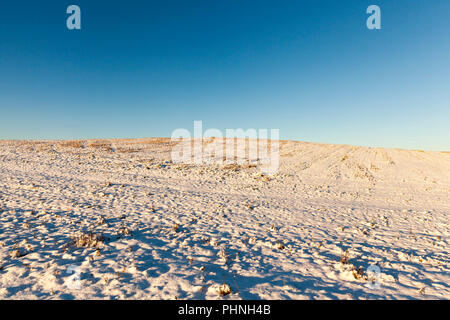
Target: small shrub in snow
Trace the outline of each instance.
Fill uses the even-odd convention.
[[[100,235],[92,233],[84,233],[80,235],[73,237],[69,245],[74,246],[78,248],[86,247],[89,248],[95,248],[104,242],[104,237]]]
[[[225,296],[229,294],[231,294],[231,290],[230,286],[224,283],[225,284],[220,285],[218,288],[218,292],[220,296]]]

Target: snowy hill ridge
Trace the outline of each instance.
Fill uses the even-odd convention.
[[[271,176],[262,174],[252,164],[175,164],[170,157],[174,143],[165,138],[64,141],[0,141],[0,298],[53,299],[87,298],[154,299],[308,299],[315,298],[348,299],[382,298],[393,299],[418,298],[450,299],[449,215],[450,211],[450,153],[360,147],[287,141],[280,141],[280,166],[278,172]],[[78,271],[80,290],[67,285],[68,269]],[[230,287],[231,293],[225,293],[218,288],[225,283]],[[381,273],[375,276],[369,272],[374,265]]]

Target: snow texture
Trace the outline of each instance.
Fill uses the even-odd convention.
[[[262,174],[252,164],[176,164],[171,161],[172,142],[167,138],[129,140],[43,141],[0,141],[0,299],[413,299],[450,299],[449,232],[450,194],[450,153],[401,150],[280,141],[280,169],[273,177]],[[380,274],[370,273],[373,268],[379,268]]]

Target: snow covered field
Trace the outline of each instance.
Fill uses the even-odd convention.
[[[172,163],[170,154],[173,144],[169,139],[144,139],[140,140],[110,140],[55,142],[0,141],[0,299],[334,299],[450,299],[449,217],[450,213],[450,153],[371,148],[284,141],[280,143],[280,169],[275,176],[263,176],[252,165],[197,165]],[[379,268],[380,274],[369,273],[370,267]]]

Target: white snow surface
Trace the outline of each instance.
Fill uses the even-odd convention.
[[[415,299],[450,299],[449,219],[450,209],[450,153],[360,147],[285,141],[280,142],[280,169],[274,176],[264,176],[253,165],[193,164],[176,164],[171,161],[172,141],[162,138],[125,140],[47,141],[0,141],[0,299]],[[79,276],[78,287],[68,285],[75,267]],[[369,266],[379,267],[380,275],[369,273]],[[232,293],[219,294],[219,287],[229,287]]]

